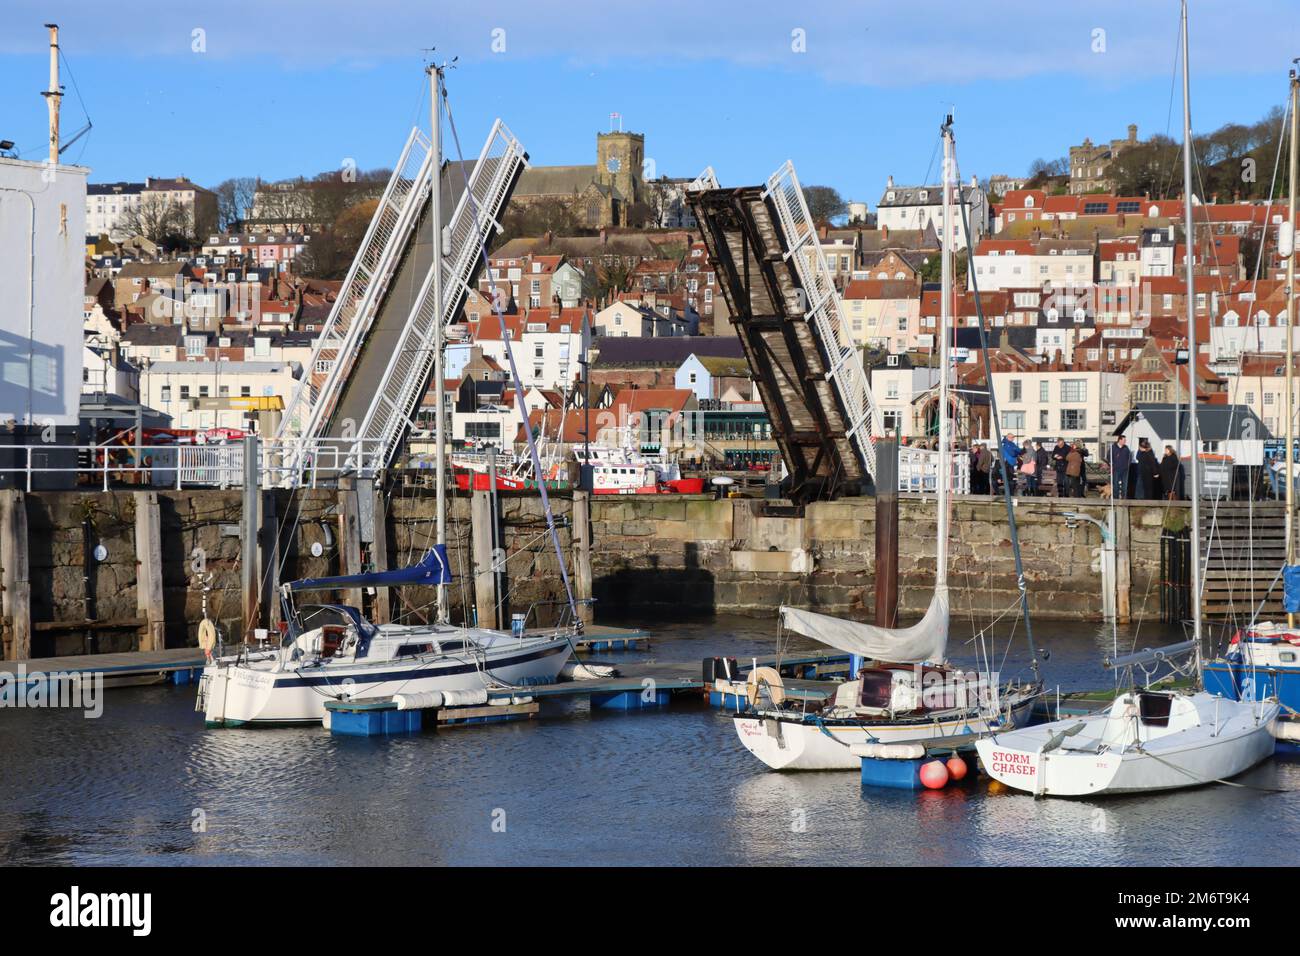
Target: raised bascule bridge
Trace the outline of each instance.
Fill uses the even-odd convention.
[[[439,175],[442,243],[441,309],[435,300],[430,191],[434,151],[423,132],[413,128],[331,312],[320,331],[308,367],[287,406],[273,447],[281,483],[295,484],[351,474],[369,478],[391,463],[431,382],[439,323],[445,331],[460,313],[483,268],[483,247],[500,228],[500,218],[528,161],[522,145],[498,119],[475,161],[443,163]]]
[[[881,421],[859,353],[847,329],[839,299],[794,167],[788,160],[763,185],[721,189],[709,170],[694,184],[687,197],[720,280],[720,284],[789,474],[788,496],[797,504],[864,491],[877,471],[873,436],[881,433]]]

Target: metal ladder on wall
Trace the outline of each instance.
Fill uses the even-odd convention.
[[[851,441],[868,471],[876,475],[875,437],[883,432],[883,425],[860,356],[846,327],[839,298],[799,181],[792,162],[788,160],[768,179],[764,197],[772,201],[788,244],[783,257],[792,261],[807,299],[802,305],[805,318],[826,358],[826,378],[832,383],[848,424],[847,438]]]
[[[428,386],[434,362],[433,342],[438,321],[444,328],[455,320],[483,261],[482,248],[494,231],[501,229],[499,221],[517,177],[526,164],[526,155],[521,144],[498,118],[469,177],[468,188],[461,195],[443,241],[444,245],[441,310],[433,297],[433,270],[427,275],[381,380],[376,385],[374,396],[357,434],[377,443],[379,468],[391,461],[399,441]]]
[[[305,448],[321,436],[361,349],[361,345],[381,306],[385,293],[430,193],[432,155],[428,140],[417,126],[411,131],[329,316],[318,333],[310,361],[287,406],[276,439],[280,444]],[[323,379],[317,383],[315,371],[323,363],[330,363]]]

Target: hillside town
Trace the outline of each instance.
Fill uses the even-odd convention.
[[[1132,126],[1126,139],[1072,147],[1065,175],[971,177],[958,191],[963,219],[950,238],[966,281],[953,309],[965,436],[970,442],[991,437],[987,393],[994,389],[1003,432],[1050,441],[1082,442],[1096,459],[1104,456],[1113,430],[1131,408],[1185,401],[1190,364],[1205,402],[1239,404],[1275,433],[1285,401],[1281,360],[1287,326],[1283,263],[1269,237],[1285,218],[1285,203],[1195,196],[1198,229],[1192,251],[1200,345],[1194,364],[1180,357],[1186,248],[1178,196],[1115,195],[1106,168],[1137,136]],[[769,468],[778,451],[734,332],[718,276],[685,201],[686,179],[641,180],[645,136],[617,130],[596,135],[596,164],[526,169],[505,216],[506,229],[448,337],[447,375],[442,388],[456,448],[521,450],[525,425],[510,380],[503,336],[514,345],[530,428],[564,444],[627,441],[626,430],[562,426],[578,408],[621,409],[635,402],[692,427],[667,429],[665,451],[699,467]],[[274,430],[299,381],[328,377],[333,355],[314,348],[346,278],[319,276],[347,263],[384,184],[380,174],[348,182],[323,179],[243,184],[244,208],[230,206],[228,183],[210,191],[181,176],[87,186],[83,397],[91,408],[142,405],[153,426],[206,440]],[[907,442],[926,443],[934,436],[941,185],[901,185],[890,176],[873,206],[838,199],[820,214],[817,239],[840,298],[845,331],[867,370],[884,430]],[[429,426],[436,396],[431,387],[415,424]],[[981,314],[989,330],[987,376],[978,326]],[[185,242],[202,223],[212,231]]]

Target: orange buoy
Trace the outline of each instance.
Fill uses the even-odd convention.
[[[968,774],[968,768],[966,762],[958,755],[955,754],[948,759],[946,764],[946,768],[953,781],[960,781]]]
[[[935,759],[924,764],[921,768],[919,774],[921,782],[926,788],[934,790],[943,788],[949,782],[949,770],[942,761]]]

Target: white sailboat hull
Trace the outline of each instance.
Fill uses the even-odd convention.
[[[484,665],[476,665],[467,654],[354,665],[305,670],[272,670],[270,661],[241,664],[220,661],[204,668],[199,691],[207,725],[231,727],[250,725],[271,726],[321,722],[327,699],[353,699],[440,691],[477,689],[487,686],[484,669],[500,684],[521,685],[554,681],[572,651],[566,637],[551,640],[515,642],[487,651]]]
[[[1168,728],[1144,728],[1136,715],[1124,713],[1126,694],[1106,713],[1076,720],[1068,719],[989,736],[976,742],[981,764],[988,776],[1012,788],[1042,796],[1087,796],[1149,792],[1184,788],[1230,778],[1254,766],[1274,753],[1273,725],[1280,710],[1274,702],[1239,702],[1200,693],[1178,696],[1186,705],[1182,714],[1175,713]],[[1043,749],[1055,735],[1082,724],[1083,728],[1047,753]]]
[[[924,723],[881,722],[844,725],[807,723],[795,716],[786,717],[773,714],[737,715],[733,718],[737,733],[744,747],[771,769],[787,771],[859,770],[862,758],[853,755],[851,749],[855,744],[886,743],[937,742],[947,738],[987,732],[1005,726],[1005,715],[991,720],[972,712],[949,719]],[[1011,710],[1011,726],[1019,726],[1028,720],[1032,706],[1031,698]]]

